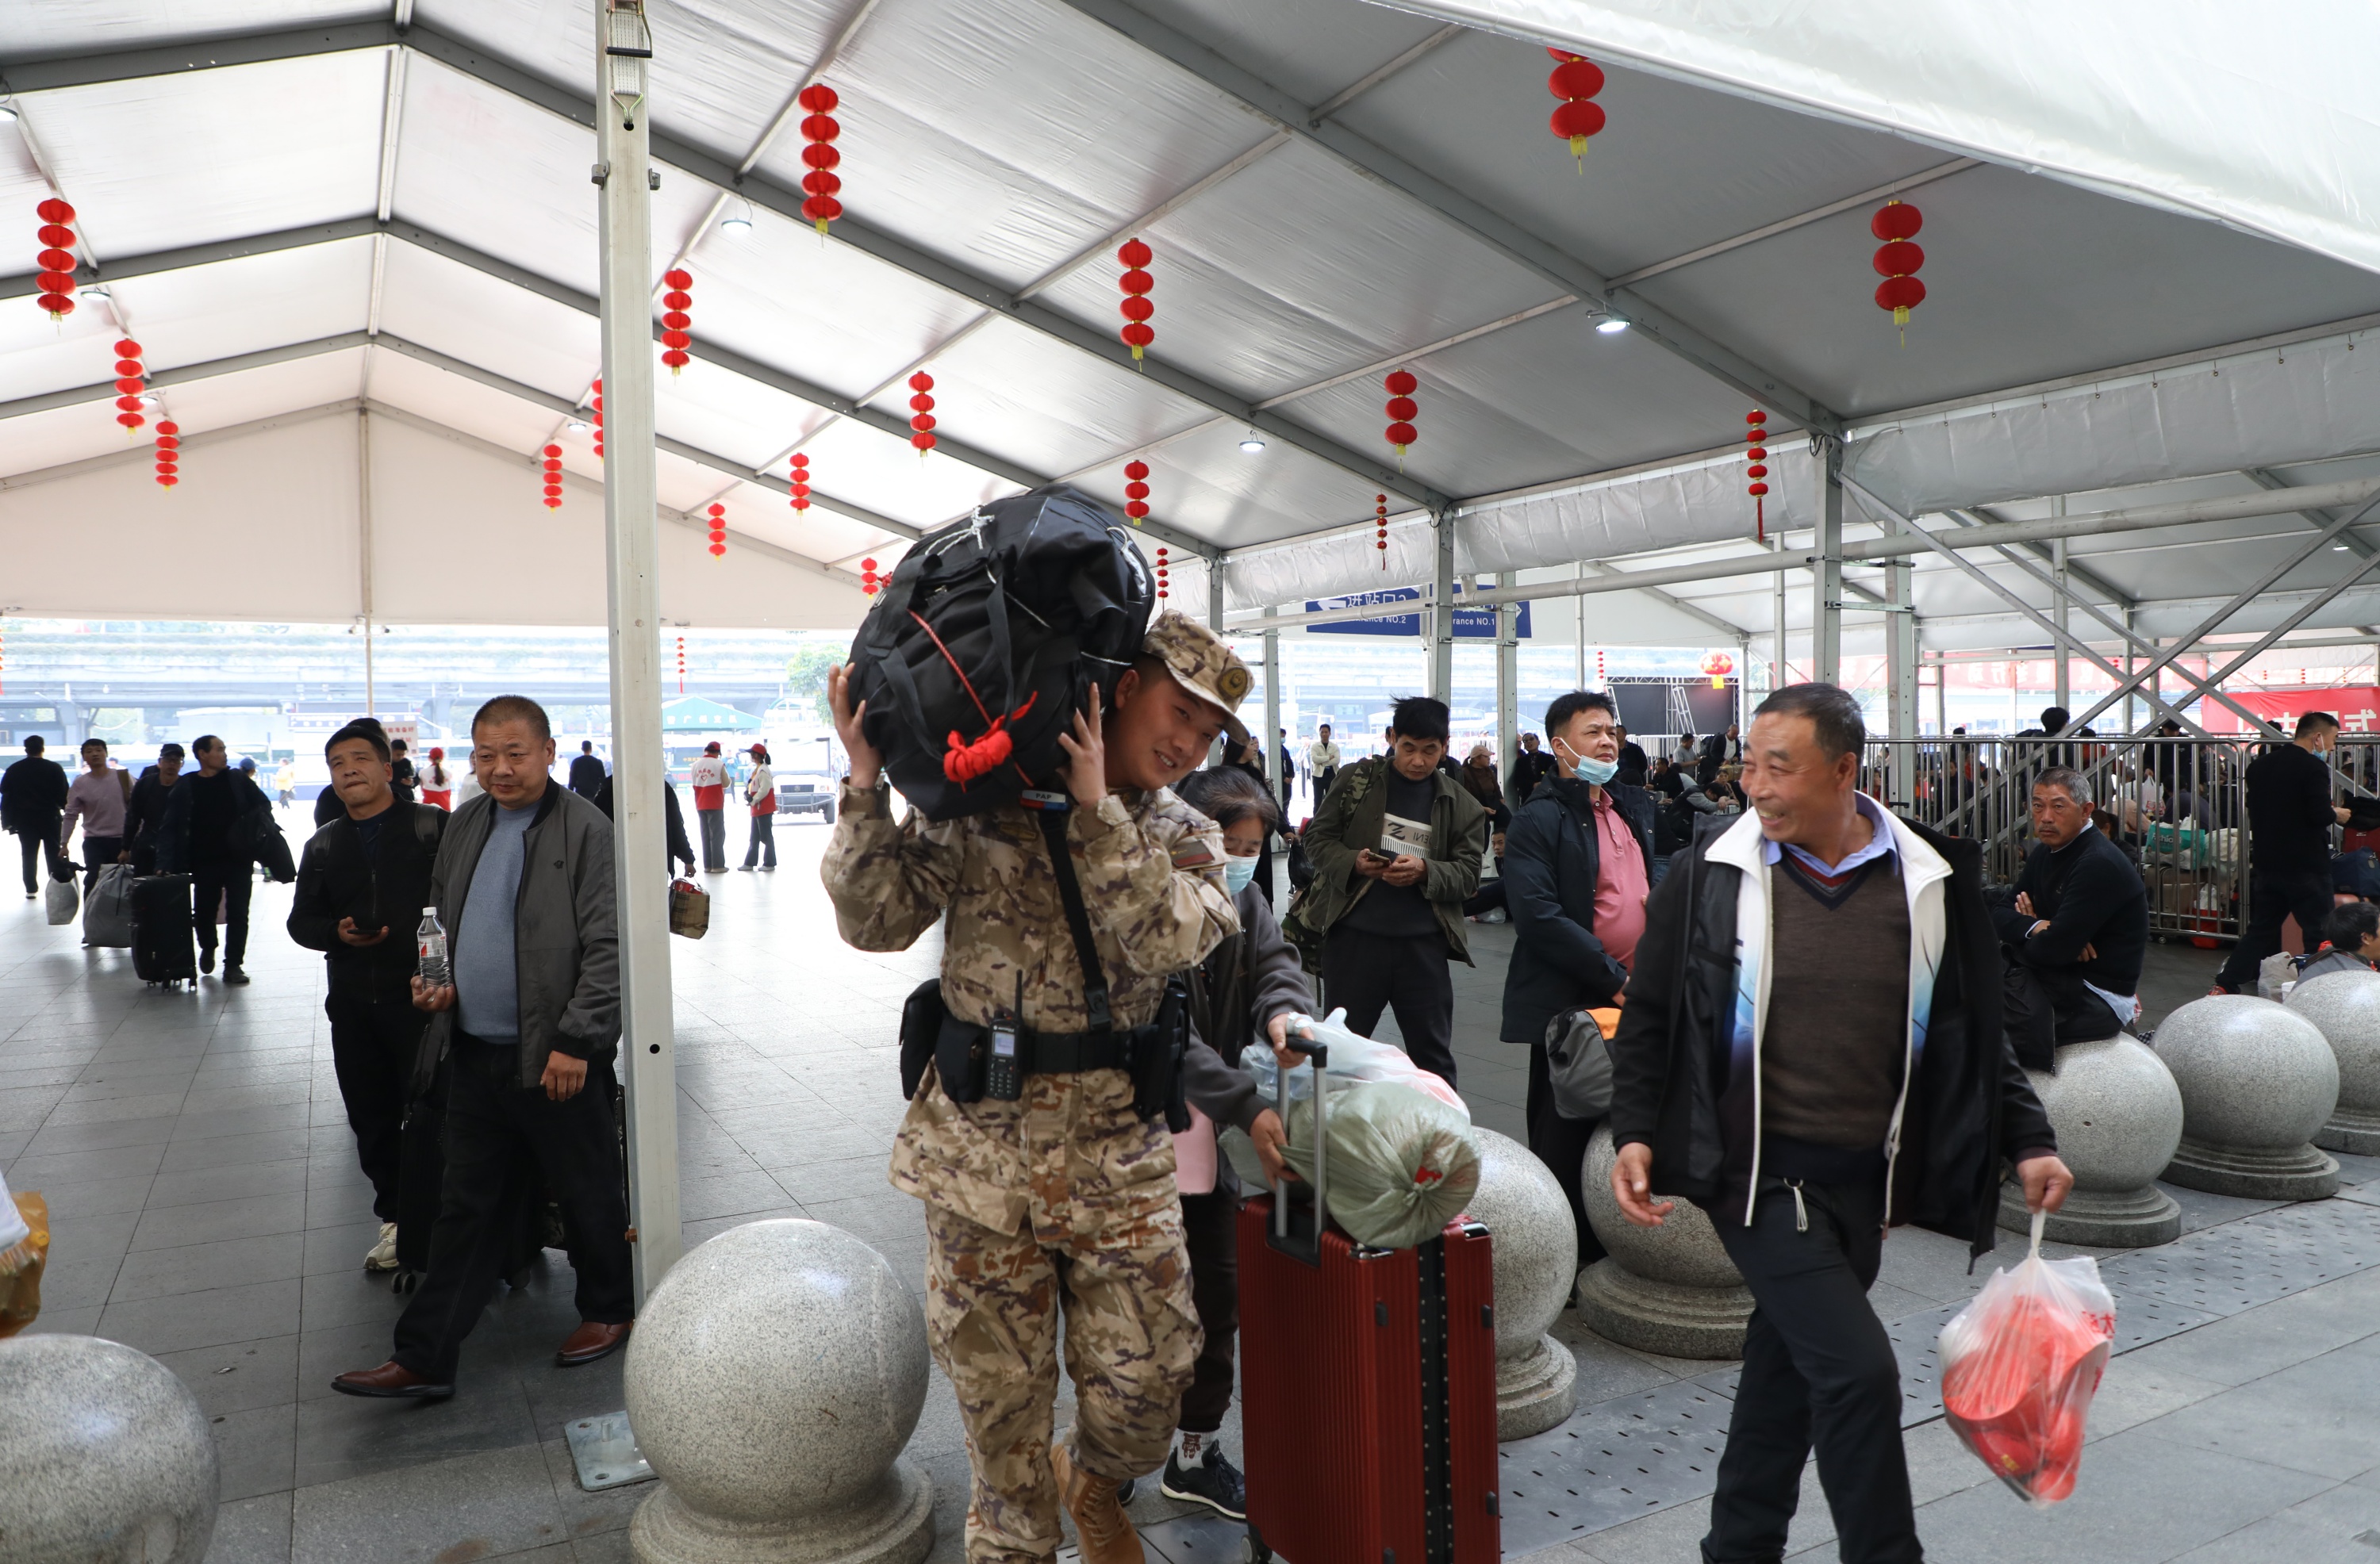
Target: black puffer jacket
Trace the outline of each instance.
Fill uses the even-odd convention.
[[[343,815],[316,831],[302,851],[287,928],[295,943],[325,952],[330,992],[382,1000],[408,1000],[417,961],[415,935],[423,908],[431,903],[431,871],[448,816],[435,807],[397,801],[378,818],[377,853],[367,858],[358,824]],[[352,947],[338,938],[338,923],[348,916],[363,930],[386,927],[387,938],[372,947]]]
[[[1503,868],[1507,907],[1516,937],[1504,987],[1500,1037],[1508,1043],[1542,1043],[1549,1021],[1560,1012],[1582,1005],[1608,1006],[1630,976],[1607,952],[1594,932],[1594,903],[1601,871],[1600,842],[1590,813],[1593,806],[1585,782],[1556,776],[1543,780],[1519,812],[1508,833]],[[1634,837],[1650,883],[1654,816],[1653,799],[1645,790],[1613,782],[1606,790]]]
[[[1621,1024],[1612,1042],[1614,1090],[1610,1121],[1617,1144],[1645,1143],[1652,1148],[1655,1188],[1707,1205],[1747,1189],[1754,1150],[1724,1131],[1720,1105],[1736,1070],[1759,1068],[1749,1039],[1738,1042],[1737,914],[1742,870],[1707,858],[1715,843],[1742,821],[1711,821],[1651,896]],[[2055,1149],[2055,1132],[2004,1035],[1999,948],[1982,891],[1980,846],[1903,821],[1910,832],[1949,864],[1943,944],[1916,1077],[1907,1084],[1899,1151],[1892,1163],[1889,1218],[1966,1240],[1976,1256],[1993,1248],[2004,1161],[2024,1151]]]

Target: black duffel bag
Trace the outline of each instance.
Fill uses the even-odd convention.
[[[891,783],[930,820],[944,820],[985,812],[1014,800],[1025,788],[1053,782],[1066,760],[1059,743],[1096,682],[1105,699],[1140,651],[1153,604],[1153,577],[1131,531],[1084,491],[1061,483],[987,504],[969,517],[921,538],[904,557],[868,611],[852,648],[854,699],[867,701],[864,735],[881,753]]]

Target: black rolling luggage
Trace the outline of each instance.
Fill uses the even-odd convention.
[[[135,973],[145,984],[196,984],[198,975],[192,915],[191,879],[188,875],[156,875],[135,879],[131,892],[132,946]]]

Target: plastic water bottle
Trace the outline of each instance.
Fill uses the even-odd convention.
[[[424,907],[421,921],[417,930],[418,975],[423,982],[433,988],[448,986],[452,980],[448,958],[447,936],[432,907]]]

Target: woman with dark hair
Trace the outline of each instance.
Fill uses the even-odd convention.
[[[1230,1519],[1245,1520],[1244,1479],[1216,1440],[1232,1395],[1237,1314],[1234,1219],[1242,1191],[1229,1162],[1216,1153],[1217,1126],[1233,1125],[1247,1132],[1270,1174],[1283,1176],[1278,1149],[1285,1137],[1278,1115],[1259,1099],[1253,1079],[1235,1063],[1250,1043],[1281,1045],[1293,1015],[1309,1011],[1312,998],[1297,955],[1282,938],[1269,903],[1257,892],[1262,843],[1280,819],[1279,805],[1266,782],[1234,763],[1192,773],[1176,789],[1183,800],[1221,826],[1226,848],[1225,878],[1242,927],[1187,973],[1193,1040],[1184,1068],[1184,1094],[1194,1109],[1193,1128],[1176,1136],[1177,1176],[1195,1304],[1206,1340],[1178,1412],[1176,1439],[1159,1483],[1165,1497],[1205,1505]]]
[[[764,745],[756,743],[748,750],[754,766],[744,785],[744,796],[751,810],[751,829],[746,862],[740,867],[743,871],[752,871],[757,867],[771,873],[777,867],[773,831],[773,818],[779,803],[769,755]],[[760,861],[765,848],[765,861]]]
[[[1273,837],[1283,834],[1278,807],[1265,820],[1261,841],[1253,870],[1255,886],[1269,909],[1273,903]],[[1262,740],[1253,734],[1233,752],[1229,752],[1222,767],[1209,769],[1232,771],[1251,779],[1258,790],[1270,796],[1269,782],[1262,763]],[[1196,776],[1206,774],[1202,771],[1184,781],[1185,789]],[[1176,790],[1186,799],[1188,794]]]

